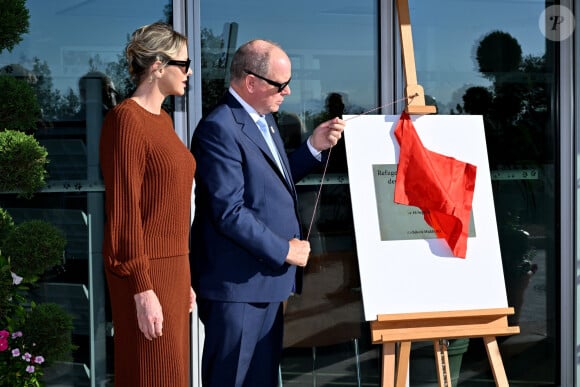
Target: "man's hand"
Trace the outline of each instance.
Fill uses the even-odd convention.
[[[342,133],[345,127],[346,123],[345,121],[339,118],[334,118],[319,125],[314,131],[310,138],[310,143],[315,149],[319,151],[323,151],[332,147],[339,141],[342,136]]]
[[[139,328],[149,341],[162,336],[163,324],[163,317],[162,308],[157,296],[156,295],[153,290],[148,290],[134,295],[134,298],[136,306],[137,317]]]
[[[289,251],[285,261],[290,264],[302,267],[305,267],[308,261],[309,256],[310,252],[310,244],[308,241],[304,241],[295,238],[289,241]]]

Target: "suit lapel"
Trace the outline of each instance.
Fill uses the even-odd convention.
[[[272,167],[286,185],[290,192],[295,196],[295,191],[294,186],[291,182],[287,180],[279,169],[275,160],[272,155],[268,146],[256,124],[251,117],[233,96],[228,93],[228,97],[227,103],[230,107],[233,115],[236,121],[240,126],[241,131],[257,146],[269,161],[270,166]],[[274,128],[274,132],[272,136],[281,158],[284,167],[290,180],[291,176],[289,163],[278,129],[271,114],[265,116],[269,127]]]
[[[268,146],[258,128],[249,115],[236,101],[237,107],[232,107],[232,111],[237,123],[240,124],[241,131],[269,158],[272,163],[276,163],[270,153]]]

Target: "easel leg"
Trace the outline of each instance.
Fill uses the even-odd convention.
[[[382,372],[382,380],[381,387],[394,387],[395,375],[395,342],[389,342],[387,343],[383,343],[383,349]]]
[[[411,343],[410,341],[402,341],[400,345],[398,356],[397,368],[396,379],[396,387],[406,387],[408,369],[409,367],[409,363]]]
[[[449,362],[447,345],[442,342],[446,340],[437,339],[433,341],[437,375],[439,386],[444,387],[452,387],[449,366]]]
[[[509,385],[503,364],[496,338],[493,336],[484,336],[483,338],[487,353],[488,357],[494,377],[495,382],[497,387],[508,387]]]

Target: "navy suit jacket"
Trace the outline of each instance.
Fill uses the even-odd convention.
[[[191,258],[192,284],[199,298],[230,302],[275,302],[287,300],[295,284],[300,292],[302,269],[296,279],[296,267],[284,262],[288,252],[290,238],[301,238],[301,233],[294,182],[305,176],[312,168],[320,163],[311,153],[305,143],[287,157],[276,123],[271,115],[265,116],[273,132],[273,137],[287,171],[291,171],[292,182],[288,182],[279,169],[263,137],[254,121],[237,100],[228,91],[221,101],[197,126],[193,136],[191,150],[197,160],[195,200],[195,213],[191,236]]]

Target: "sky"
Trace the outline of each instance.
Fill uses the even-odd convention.
[[[260,36],[279,42],[292,57],[295,74],[292,85],[295,94],[288,98],[288,107],[297,110],[308,110],[310,100],[322,101],[325,93],[339,90],[350,96],[351,102],[364,106],[376,106],[379,93],[378,76],[379,72],[377,2],[373,0],[295,0],[287,2],[266,2],[262,0],[200,0],[202,27],[210,28],[215,34],[221,34],[225,23],[235,21],[239,26],[237,44]],[[415,59],[419,84],[441,104],[453,106],[454,99],[461,89],[471,85],[486,85],[487,81],[477,71],[474,54],[477,43],[485,34],[495,30],[507,32],[517,39],[525,55],[542,55],[545,50],[545,40],[540,31],[538,21],[546,2],[533,0],[409,0],[413,36]],[[33,56],[49,63],[57,88],[76,90],[78,78],[88,71],[88,59],[97,55],[102,62],[116,61],[122,52],[129,33],[138,27],[162,18],[165,1],[153,0],[28,0],[27,4],[31,11],[31,31],[12,53],[0,52],[0,66],[17,62],[30,68]]]
[[[544,54],[546,41],[539,28],[539,20],[546,2],[531,0],[448,0],[435,2],[427,0],[411,0],[410,8],[418,81],[424,88],[427,95],[430,90],[437,90],[436,97],[443,104],[454,105],[453,94],[466,85],[487,85],[488,81],[482,78],[477,69],[477,64],[474,58],[478,42],[487,34],[497,30],[509,33],[518,41],[522,48],[522,55],[540,56]]]

